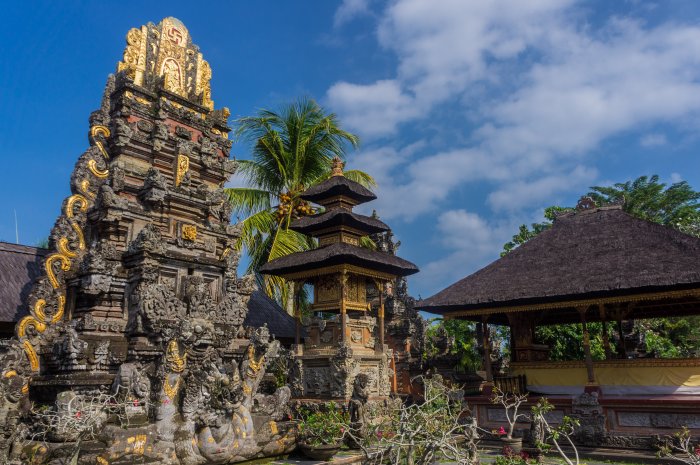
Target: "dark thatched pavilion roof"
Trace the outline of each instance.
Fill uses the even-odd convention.
[[[387,231],[390,229],[387,225],[378,219],[354,213],[348,210],[340,209],[332,209],[320,214],[302,217],[296,220],[290,225],[290,229],[294,230],[301,233],[311,235],[315,232],[332,227],[347,226],[362,231],[367,235]]]
[[[291,342],[295,336],[295,319],[290,315],[260,289],[253,292],[248,303],[248,313],[244,321],[244,326],[257,328],[267,324],[269,331],[276,339],[280,339],[284,342]]]
[[[425,311],[448,315],[454,312],[470,315],[480,312],[494,314],[494,309],[533,306],[605,297],[637,295],[687,289],[700,288],[700,239],[682,233],[672,228],[636,218],[617,208],[608,207],[582,211],[557,219],[552,227],[484,268],[466,277],[434,295],[417,303],[416,307]],[[700,311],[695,297],[695,313]]]
[[[377,199],[376,195],[368,189],[358,183],[347,178],[342,176],[332,176],[328,179],[318,184],[311,187],[301,194],[301,198],[311,202],[318,203],[330,197],[340,196],[344,196],[355,200],[358,204],[367,202]]]
[[[43,259],[49,250],[29,246],[0,242],[0,332],[3,337],[13,332],[15,322],[29,313],[25,305],[32,283],[42,272]]]
[[[412,263],[389,253],[372,250],[344,243],[334,243],[329,245],[306,251],[294,253],[271,261],[262,266],[259,271],[264,274],[277,275],[286,275],[312,269],[316,269],[330,266],[346,264],[399,276],[406,276],[418,272],[418,268]]]

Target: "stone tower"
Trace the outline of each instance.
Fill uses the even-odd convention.
[[[272,420],[279,419],[274,407],[259,419],[252,404],[268,362],[275,358],[279,345],[264,327],[253,332],[243,326],[255,280],[250,276],[239,279],[236,272],[239,256],[233,247],[240,229],[229,223],[230,209],[223,187],[237,168],[230,156],[228,109],[214,109],[210,86],[211,70],[183,24],[175,18],[166,18],[156,25],[151,23],[128,31],[126,50],[115,75],[109,78],[100,109],[90,116],[90,148],[79,158],[71,178],[71,196],[67,198],[50,236],[51,253],[45,259],[45,274],[35,284],[29,298],[30,315],[18,322],[15,340],[0,357],[2,373],[0,392],[15,404],[0,403],[0,430],[9,431],[20,422],[14,410],[24,395],[48,406],[52,414],[41,439],[66,444],[87,444],[88,439],[98,442],[91,463],[225,463],[287,451],[294,441]],[[82,420],[71,420],[72,429],[65,429],[62,419],[87,418],[90,411],[100,416],[108,407],[121,424],[99,423],[104,436],[81,429]],[[9,444],[0,437],[0,452],[11,455],[20,453]],[[108,397],[111,405],[97,405]]]
[[[280,276],[298,285],[313,285],[314,295],[309,309],[315,314],[304,327],[306,335],[303,346],[297,333],[296,358],[297,365],[292,386],[294,397],[303,400],[325,400],[348,401],[353,394],[353,386],[358,375],[364,373],[362,390],[367,393],[370,401],[386,399],[390,395],[392,375],[390,351],[384,342],[384,302],[380,301],[376,314],[373,314],[367,290],[377,289],[382,300],[398,276],[405,276],[419,271],[415,265],[392,254],[360,247],[362,237],[389,230],[388,226],[377,219],[354,213],[353,207],[377,198],[372,192],[343,176],[341,159],[335,158],[332,177],[300,194],[302,199],[323,206],[322,213],[294,220],[289,229],[318,238],[319,248],[286,256],[272,261],[260,268],[261,273]]]

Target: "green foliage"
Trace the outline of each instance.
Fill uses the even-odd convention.
[[[639,320],[635,321],[636,330],[644,336],[646,351],[660,358],[684,358],[700,356],[700,316],[661,318],[645,320]]]
[[[356,148],[359,142],[358,136],[340,129],[335,114],[327,114],[314,100],[302,99],[277,111],[262,110],[255,116],[241,118],[237,121],[236,138],[253,143],[251,160],[239,160],[239,171],[246,180],[246,187],[227,188],[227,194],[236,216],[243,218],[241,236],[237,244],[238,249],[245,249],[251,260],[247,271],[256,273],[260,266],[272,260],[293,253],[311,249],[316,246],[314,239],[287,229],[294,218],[315,213],[310,205],[300,198],[300,194],[311,186],[328,178],[331,173],[331,161],[335,156],[344,159],[348,148]],[[289,307],[290,286],[281,278],[257,275],[268,294],[285,307]],[[366,173],[354,170],[344,172],[346,177],[367,186],[374,186],[374,180]]]
[[[576,360],[581,360],[585,357],[582,342],[583,329],[581,324],[563,324],[561,325],[539,326],[535,328],[535,343],[548,345],[550,349],[550,359],[555,361]],[[602,323],[588,323],[588,328],[590,336],[591,348],[591,353],[593,360],[605,360],[605,353],[602,335]],[[608,326],[609,337],[610,336],[612,327]]]
[[[453,342],[449,348],[449,354],[458,356],[459,360],[457,370],[464,372],[472,372],[478,370],[481,365],[481,357],[477,349],[475,323],[465,320],[445,320],[437,318],[430,320],[428,326],[426,333],[426,345],[423,354],[424,359],[431,359],[443,352],[438,346],[438,342],[446,334]]]
[[[612,186],[592,186],[586,195],[592,198],[598,206],[623,201],[623,210],[632,215],[645,220],[673,227],[688,234],[700,236],[700,192],[694,191],[686,181],[675,183],[670,186],[660,182],[658,175],[642,176],[632,181],[617,183]],[[570,207],[551,206],[545,209],[545,221],[538,223],[533,223],[530,228],[524,224],[520,226],[518,234],[514,235],[512,240],[505,244],[501,256],[505,255],[542,232],[550,228],[557,213],[572,211]]]
[[[299,412],[299,430],[300,438],[309,445],[316,446],[327,444],[337,444],[341,442],[345,435],[349,421],[349,417],[347,413],[339,408],[333,401],[324,405],[316,411],[305,409]]]
[[[617,183],[612,186],[593,186],[588,195],[599,205],[624,200],[623,209],[632,215],[649,221],[690,231],[697,231],[700,224],[700,205],[698,201],[700,197],[700,192],[694,191],[686,181],[675,183],[667,188],[665,183],[660,183],[658,174],[650,177],[642,176],[633,181],[628,181],[624,183]]]

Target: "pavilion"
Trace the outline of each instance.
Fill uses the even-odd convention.
[[[623,321],[700,314],[700,240],[671,228],[636,218],[624,212],[620,205],[598,207],[588,198],[583,198],[574,211],[558,216],[552,227],[489,265],[417,304],[418,309],[452,318],[477,321],[483,334],[484,394],[488,395],[493,386],[488,325],[508,325],[511,331],[511,352],[510,375],[524,377],[527,390],[534,394],[559,397],[565,411],[570,408],[563,399],[572,400],[584,393],[596,392],[605,412],[608,430],[635,432],[640,428],[700,428],[700,359],[662,359],[626,350],[622,333],[616,338],[618,347],[612,347],[607,328],[611,324],[620,334]],[[581,322],[584,360],[549,361],[549,348],[535,340],[536,326]],[[601,322],[606,359],[594,362],[590,348],[589,322]],[[667,414],[662,422],[658,416],[660,412]]]

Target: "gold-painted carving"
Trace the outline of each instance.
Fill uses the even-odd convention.
[[[165,393],[170,399],[174,399],[178,392],[180,385],[180,378],[179,375],[176,381],[175,384],[171,384],[169,379],[169,375],[166,375],[164,380],[163,389]]]
[[[230,247],[226,247],[223,251],[220,257],[221,262],[222,261],[228,257],[231,251]]]
[[[74,194],[68,198],[66,206],[65,213],[67,217],[72,219],[75,215],[74,210],[76,203],[79,204],[79,210],[82,212],[86,212],[89,204],[87,199],[83,196],[79,194]]]
[[[58,308],[56,312],[52,318],[51,323],[55,323],[62,319],[64,314],[65,304],[66,300],[65,296],[61,294],[61,295],[58,296]]]
[[[195,241],[197,237],[197,227],[194,225],[182,225],[181,232],[183,240],[184,239],[188,241]]]
[[[247,359],[248,357],[248,369],[247,369],[249,377],[254,377],[259,371],[263,365],[265,361],[265,355],[262,355],[259,360],[255,360],[255,355],[253,346],[252,345],[248,347]]]
[[[109,465],[109,462],[105,459],[101,457],[98,456],[96,459],[98,465]]]
[[[96,161],[92,159],[88,161],[88,168],[92,174],[99,178],[103,179],[108,177],[109,172],[107,169],[103,170],[98,169]]]
[[[34,315],[37,319],[43,323],[47,322],[46,321],[46,316],[44,310],[46,303],[45,299],[37,299],[37,300],[34,306]]]
[[[7,379],[10,378],[17,376],[17,374],[16,370],[8,370],[8,371],[4,373],[3,377]]]
[[[169,370],[175,373],[182,373],[185,367],[186,361],[186,354],[181,356],[179,352],[179,346],[176,340],[171,340],[168,345],[166,351],[166,361],[168,365]]]
[[[46,259],[45,264],[45,269],[49,280],[53,288],[56,289],[60,286],[53,267],[53,263],[56,261],[60,262],[62,271],[69,271],[71,267],[71,262],[66,256],[56,253],[51,255]]]
[[[87,197],[93,199],[95,198],[95,194],[89,191],[89,188],[90,184],[88,179],[83,179],[80,183],[80,191]]]
[[[111,133],[107,127],[99,125],[91,127],[90,134],[92,139],[94,143],[99,149],[106,161],[110,158],[109,155],[101,141],[96,138],[97,135],[101,135],[106,138],[110,137]]]
[[[69,258],[73,258],[77,256],[77,252],[71,251],[68,245],[68,240],[65,236],[58,241],[57,248],[60,254],[65,256]]]
[[[211,110],[214,108],[214,104],[211,98],[211,91],[210,82],[212,75],[211,68],[207,61],[203,60],[201,52],[199,53],[197,59],[197,77],[195,90],[197,95],[201,97],[201,102],[203,106]]]
[[[175,181],[175,186],[179,186],[183,180],[185,175],[189,169],[189,165],[190,161],[187,155],[179,154],[177,160],[176,174]]]
[[[30,363],[31,370],[35,372],[39,370],[39,361],[35,350],[29,341],[25,340],[23,343],[24,350],[27,356]]]
[[[78,246],[79,250],[84,250],[86,247],[86,245],[83,233],[81,228],[76,222],[72,222],[71,225],[76,234],[78,238]]]
[[[146,63],[147,28],[144,26],[141,28],[133,28],[128,32],[126,37],[127,45],[124,52],[123,61],[118,63],[117,68],[118,73],[124,71],[129,78],[137,85],[142,85]]]

